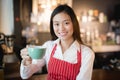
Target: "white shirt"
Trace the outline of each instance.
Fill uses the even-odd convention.
[[[32,76],[32,74],[41,69],[42,69],[42,67],[46,64],[48,67],[49,58],[50,60],[51,51],[52,51],[55,44],[57,44],[57,47],[54,55],[52,56],[54,57],[68,62],[73,63],[77,63],[77,50],[79,50],[80,52],[80,44],[75,40],[72,44],[64,53],[63,55],[61,48],[61,47],[59,43],[59,39],[58,39],[54,41],[49,41],[45,42],[43,46],[44,46],[48,49],[46,49],[46,53],[43,59],[39,60],[37,64],[32,64],[28,66],[25,66],[23,65],[24,61],[22,61],[20,71],[21,76],[23,79],[30,78],[28,77]],[[81,45],[81,63],[80,71],[76,78],[76,80],[91,80],[93,67],[94,57],[94,52],[88,47],[84,45]]]

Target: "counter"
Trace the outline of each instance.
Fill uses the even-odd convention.
[[[95,54],[94,69],[101,69],[112,70],[116,70],[117,69],[116,64],[118,64],[118,62],[120,59],[120,45],[103,45],[101,46],[92,46],[93,51],[94,49]]]
[[[39,75],[34,75],[28,80],[47,80],[47,74],[41,74]]]
[[[90,80],[120,80],[119,73],[120,75],[120,71],[111,71],[100,69],[95,69],[93,70],[92,79]],[[41,74],[39,75],[34,75],[28,80],[47,80],[47,74]]]
[[[99,53],[106,52],[116,52],[120,51],[120,45],[104,45],[100,46],[92,46],[92,49],[96,52],[101,52]]]

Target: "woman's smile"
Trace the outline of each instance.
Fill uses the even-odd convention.
[[[59,36],[63,37],[67,35],[67,32],[59,32]]]

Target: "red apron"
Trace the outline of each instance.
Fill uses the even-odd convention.
[[[53,57],[54,54],[57,46],[57,44],[56,44],[53,49],[52,51],[48,65],[48,73],[47,80],[76,80],[76,77],[80,71],[81,61],[81,50],[80,48],[80,53],[78,50],[77,52],[77,63],[73,64],[59,59]]]

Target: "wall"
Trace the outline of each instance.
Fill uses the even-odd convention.
[[[0,9],[1,7],[0,12],[0,32],[4,33],[6,35],[12,35],[14,30],[14,21],[13,17],[14,19],[13,14],[13,0],[1,0],[0,3]],[[7,5],[7,6],[6,7],[6,5]]]
[[[114,19],[115,14],[114,16],[115,5],[119,5],[118,4],[120,5],[120,0],[73,0],[73,7],[75,11],[78,16],[80,15],[81,11],[92,9],[97,9],[101,12],[103,12],[107,15],[109,20]]]

